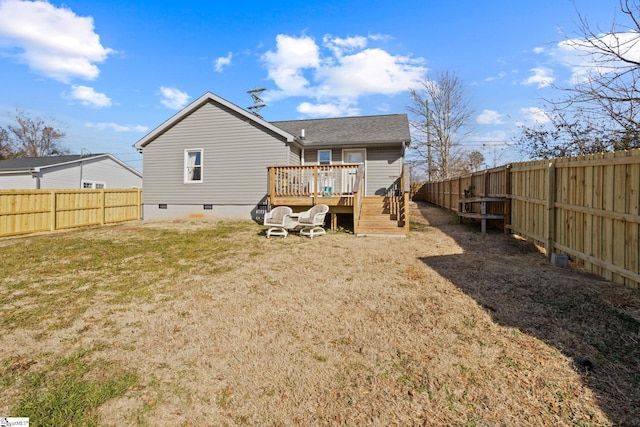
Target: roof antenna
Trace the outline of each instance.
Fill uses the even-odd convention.
[[[252,112],[256,117],[263,118],[259,113],[260,109],[264,108],[266,106],[260,96],[262,92],[266,91],[266,88],[257,88],[246,92],[253,98],[254,105],[248,107],[248,110]]]

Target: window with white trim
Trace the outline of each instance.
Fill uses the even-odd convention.
[[[318,165],[330,165],[332,161],[332,151],[330,150],[318,150],[317,154],[318,158]]]
[[[185,150],[185,156],[184,160],[185,164],[185,169],[184,183],[197,183],[202,182],[203,178],[202,170],[203,150],[201,149],[196,149],[192,150]]]
[[[82,188],[85,189],[102,189],[106,188],[106,184],[105,182],[93,181],[83,180],[82,183]]]

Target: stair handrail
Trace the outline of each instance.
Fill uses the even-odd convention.
[[[410,201],[410,191],[411,189],[409,168],[407,164],[403,164],[401,176],[400,180],[401,186],[401,197],[399,209],[398,214],[398,218],[402,219],[405,231],[405,234],[409,235],[410,227],[410,209],[409,205]]]

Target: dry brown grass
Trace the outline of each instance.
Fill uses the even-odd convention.
[[[123,394],[97,407],[99,425],[365,425],[369,426],[452,425],[637,425],[640,418],[640,361],[639,334],[640,292],[614,286],[577,270],[552,267],[533,245],[504,234],[482,235],[470,227],[458,225],[450,214],[432,206],[415,207],[411,235],[406,239],[356,238],[346,233],[330,233],[318,238],[265,239],[258,225],[205,222],[146,223],[0,241],[0,261],[21,274],[0,275],[0,296],[5,302],[0,318],[0,373],[5,379],[0,388],[0,415],[29,416],[11,413],[25,392],[30,374],[48,371],[55,361],[87,348],[100,367],[134,373],[138,381]],[[47,253],[28,257],[34,246],[50,248]],[[101,376],[99,369],[86,374],[87,379]]]

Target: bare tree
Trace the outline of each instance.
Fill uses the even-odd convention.
[[[564,157],[627,149],[639,146],[640,139],[637,131],[626,130],[622,129],[616,130],[611,129],[607,120],[583,109],[578,108],[571,111],[560,109],[555,109],[552,114],[549,114],[550,122],[544,125],[522,126],[520,135],[516,142],[522,152],[526,155],[533,158],[547,158]]]
[[[4,129],[0,127],[0,160],[9,159],[12,153],[9,141],[9,136],[8,132]]]
[[[473,113],[465,97],[464,85],[455,73],[446,71],[437,75],[436,79],[423,81],[420,88],[410,88],[411,104],[406,108],[417,119],[411,123],[418,133],[418,139],[414,145],[417,155],[427,161],[427,171],[429,180],[448,178],[452,172],[452,165],[460,161],[464,154],[461,143],[470,132],[467,128]]]
[[[619,6],[625,22],[613,22],[610,28],[604,31],[597,27],[592,27],[585,17],[579,14],[579,26],[577,37],[571,38],[563,44],[579,53],[580,64],[575,64],[581,71],[570,87],[560,87],[564,96],[556,100],[546,100],[550,126],[535,125],[522,127],[522,135],[518,142],[523,152],[535,157],[556,157],[640,147],[640,94],[638,90],[640,83],[640,0],[619,0]]]
[[[623,129],[640,129],[640,95],[637,90],[640,79],[640,62],[638,54],[640,47],[640,5],[637,0],[620,0],[620,9],[627,22],[622,23],[614,21],[609,29],[605,31],[591,26],[585,17],[578,15],[580,24],[577,38],[569,39],[566,44],[582,54],[584,72],[575,83],[575,85],[567,90],[568,96],[558,104],[563,107],[580,106],[586,113],[603,114]]]
[[[64,132],[54,126],[54,119],[48,122],[38,117],[32,117],[23,111],[17,110],[13,118],[15,124],[8,125],[6,129],[0,127],[0,156],[5,152],[4,158],[33,157],[51,156],[55,155],[68,154],[69,150],[61,145],[61,143],[65,136]]]
[[[473,151],[469,153],[468,152],[467,156],[470,172],[475,172],[481,169],[485,162],[485,157],[481,152],[477,151]]]

